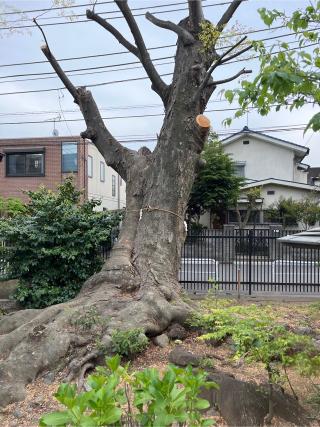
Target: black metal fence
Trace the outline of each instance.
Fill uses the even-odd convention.
[[[242,230],[236,229],[224,230],[204,230],[200,233],[189,233],[183,247],[180,275],[180,281],[185,290],[195,293],[206,293],[210,288],[227,293],[234,293],[239,292],[250,295],[255,293],[294,294],[320,294],[320,249],[306,249],[289,247],[279,243],[278,238],[288,234],[296,233],[300,230],[261,229],[257,230],[247,229]]]

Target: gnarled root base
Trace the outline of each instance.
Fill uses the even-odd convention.
[[[90,279],[85,285],[79,296],[70,302],[54,306],[41,310],[24,310],[2,317],[0,321],[0,407],[4,407],[9,403],[23,399],[25,394],[25,385],[32,381],[43,371],[61,369],[68,367],[68,380],[82,377],[88,366],[101,362],[101,357],[111,351],[111,335],[113,331],[135,328],[141,328],[144,333],[151,336],[159,334],[173,322],[183,322],[190,312],[191,308],[181,299],[178,282],[165,291],[164,287],[155,284],[141,285],[139,290],[133,293],[125,292],[117,285],[106,282],[103,271]],[[94,307],[94,311],[92,328],[85,324],[85,315],[92,316]]]

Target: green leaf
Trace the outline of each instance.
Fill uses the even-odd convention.
[[[50,414],[44,415],[40,420],[39,424],[41,427],[44,426],[56,427],[57,426],[65,426],[72,421],[72,418],[69,412],[65,411],[66,412],[54,412]]]
[[[205,399],[197,399],[197,400],[195,404],[196,409],[202,410],[206,409],[210,407],[210,402]]]

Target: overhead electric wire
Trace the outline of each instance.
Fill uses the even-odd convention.
[[[77,69],[64,70],[65,73],[77,72],[89,70],[93,70],[103,68],[108,68],[124,66],[138,64],[142,63],[139,61],[129,61],[131,62],[126,62],[118,64],[111,64],[99,66],[79,68]],[[47,75],[57,75],[54,71],[50,72],[28,73],[0,76],[0,79],[12,78],[21,77],[38,76]],[[285,37],[289,37],[298,33],[292,32],[285,34],[255,40],[255,42],[268,41],[276,39],[280,39]],[[168,56],[157,58],[152,58],[152,61],[162,60],[174,58],[174,54],[170,56]],[[298,43],[298,40],[292,40],[294,41],[287,42],[287,44]],[[229,45],[224,47],[220,49],[227,49],[233,46]],[[139,68],[144,68],[141,64]],[[49,62],[43,61],[47,64]],[[268,48],[273,46],[267,46]],[[16,80],[19,81],[24,81],[22,80]],[[176,45],[171,45],[174,46]]]
[[[130,115],[124,116],[120,116],[102,117],[103,120],[127,119],[131,119],[151,117],[160,117],[164,116],[164,113],[147,113],[149,114]],[[43,120],[12,122],[0,122],[0,126],[3,125],[16,125],[35,124],[50,123],[56,119],[46,119],[48,120]],[[204,111],[207,113],[214,112],[235,111],[239,110],[239,108],[222,108],[218,109],[210,109]],[[70,122],[77,122],[84,121],[84,118],[80,117],[82,118],[66,119],[63,121]],[[258,109],[258,107],[248,107],[248,109],[253,110]],[[271,106],[276,108],[277,103]],[[307,103],[312,103],[311,101]]]
[[[147,80],[149,79],[148,75],[143,77],[127,78],[128,79],[115,80],[107,82],[103,82],[91,84],[86,84],[85,87],[93,87],[106,86],[111,84],[124,83],[135,81]],[[67,89],[64,87],[60,87],[56,88],[36,89],[33,90],[21,91],[8,92],[0,93],[0,96],[7,96],[20,94],[39,93],[56,91],[63,90]],[[222,64],[220,65],[226,65],[237,62],[248,61],[248,58],[243,59],[239,59]],[[171,76],[173,73],[164,73],[159,75],[160,77]],[[299,47],[288,49],[282,51],[282,52],[296,50],[301,48]],[[304,47],[308,47],[318,45],[318,43],[314,43],[309,45],[305,45]],[[272,52],[271,55],[277,54],[280,52]],[[254,59],[260,56],[256,56],[249,59]]]
[[[42,27],[49,26],[53,26],[70,24],[83,23],[94,22],[91,20],[85,19],[83,20],[67,21],[52,23],[47,23],[41,24]],[[33,24],[31,25],[14,26],[4,27],[0,27],[0,31],[3,30],[19,30],[29,28],[33,28],[37,25]],[[187,11],[189,7],[183,7],[185,8],[180,8],[169,10],[164,10],[156,11],[155,13],[159,14],[176,12],[181,11]],[[124,19],[123,14],[122,16],[121,11],[119,16],[116,16],[108,17],[108,20]],[[145,16],[145,13],[133,13],[133,17]],[[215,7],[219,4],[215,4],[207,5],[206,4],[201,7],[206,8],[211,7]],[[113,12],[108,12],[111,13],[119,13],[119,11],[115,11]],[[144,9],[148,10],[148,6],[142,9]],[[159,7],[163,7],[167,5],[161,5],[163,6],[157,6]],[[107,12],[102,12],[102,14],[106,13]]]
[[[90,7],[92,7],[92,3],[86,3],[78,5],[62,6],[55,6],[50,8],[36,9],[23,11],[19,11],[3,12],[2,15],[23,14],[39,12],[48,12],[56,10],[66,9],[70,9],[89,6]],[[106,1],[99,1],[99,2],[96,6],[100,5],[109,4],[114,4],[114,0],[110,0]],[[230,1],[222,3],[216,3],[216,6],[229,4],[232,2]],[[170,6],[168,5],[162,5],[165,6]]]
[[[158,8],[178,6],[187,4],[185,0],[180,2],[172,3],[156,5],[147,6],[141,7],[131,8],[131,12],[138,11],[148,9],[153,9]],[[36,21],[40,21],[52,19],[62,19],[73,18],[86,17],[85,13],[80,14],[62,15],[47,17],[39,17]],[[11,21],[5,21],[5,25],[6,24],[14,23],[24,21],[32,21],[33,18],[26,17],[22,17],[22,18]],[[108,11],[98,11],[99,15],[104,15],[108,14],[121,13],[120,10],[116,10]],[[212,6],[226,5],[231,3],[231,1],[218,4],[213,4]],[[103,2],[95,4],[99,6],[103,4]],[[20,13],[23,15],[27,13],[23,11]],[[92,7],[92,4],[87,5]],[[209,1],[207,0],[201,0],[204,1]],[[121,18],[123,15],[121,14]],[[249,1],[245,0],[243,1]],[[49,11],[44,11],[47,12]],[[30,13],[32,12],[27,12]],[[154,12],[157,13],[159,12]]]
[[[64,58],[57,59],[58,62],[70,61],[77,60],[102,57],[107,56],[130,54],[130,52],[126,50],[122,51],[110,52],[107,53],[90,55]],[[269,31],[273,31],[277,29],[286,27],[282,25],[282,26],[273,27],[261,29],[252,30],[245,32],[240,33],[236,33],[230,36],[224,36],[220,37],[220,40],[229,37],[242,36],[262,32]],[[16,63],[4,64],[0,64],[0,68],[22,66],[28,65],[43,64],[48,64],[48,60],[41,60],[39,61],[33,61]],[[290,33],[286,35],[278,35],[263,39],[260,39],[265,41],[269,40],[274,39],[302,33],[305,31],[300,31],[298,32]],[[148,51],[152,50],[165,49],[173,47],[174,49],[176,46],[176,44],[169,44],[171,45],[156,46],[147,48]],[[320,29],[317,27],[312,29],[314,31]]]

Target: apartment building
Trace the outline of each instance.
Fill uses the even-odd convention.
[[[97,209],[117,209],[125,206],[125,184],[114,170],[107,166],[104,160],[94,145],[89,141],[77,136],[69,136],[67,137],[27,138],[11,139],[0,139],[0,196],[7,197],[16,197],[26,201],[27,197],[24,191],[33,191],[43,185],[52,190],[56,189],[58,185],[62,183],[67,176],[72,175],[77,188],[82,190],[86,199],[101,199],[101,206]]]

